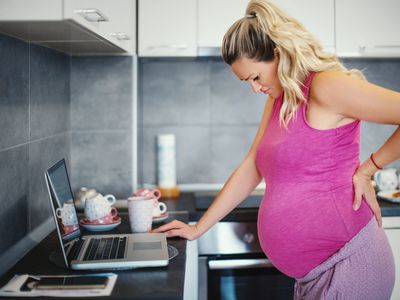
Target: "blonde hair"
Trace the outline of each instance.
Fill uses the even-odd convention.
[[[268,0],[251,0],[248,4],[245,17],[235,22],[229,29],[223,38],[222,55],[225,62],[231,66],[239,57],[245,57],[259,61],[272,61],[274,57],[274,49],[278,48],[279,61],[277,74],[284,92],[284,100],[280,112],[280,123],[286,127],[289,122],[294,116],[299,105],[306,100],[302,92],[303,83],[310,71],[319,72],[331,70],[337,70],[362,79],[366,79],[361,71],[355,69],[349,70],[342,65],[334,54],[325,52],[320,44],[312,34],[306,30],[302,24],[279,8]]]

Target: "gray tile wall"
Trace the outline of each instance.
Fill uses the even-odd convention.
[[[356,68],[363,71],[369,82],[379,85],[385,88],[391,89],[400,92],[400,59],[344,59],[343,62],[349,68]],[[362,122],[361,133],[361,153],[360,157],[361,161],[366,160],[372,152],[376,152],[392,134],[396,130],[397,126],[372,123],[368,122]],[[400,159],[387,166],[389,167],[393,167],[400,170]]]
[[[59,159],[65,157],[69,163],[70,154],[70,58],[56,51],[26,43],[4,35],[0,35],[0,171],[0,275],[16,261],[5,261],[11,251],[14,257],[24,254],[28,249],[15,249],[15,245],[52,217],[43,175],[46,168]],[[43,237],[50,233],[51,228],[46,232],[41,232],[37,235]],[[28,248],[33,247],[35,242],[23,244]]]
[[[139,183],[156,183],[156,136],[161,133],[172,133],[176,135],[177,179],[178,183],[219,183],[224,182],[246,153],[256,132],[258,123],[261,117],[266,96],[251,93],[246,83],[241,82],[235,78],[229,67],[217,59],[188,58],[182,59],[152,59],[148,58],[139,60],[139,89],[138,93],[139,105],[139,140],[138,144],[139,158]]]
[[[132,166],[133,148],[132,144],[133,112],[133,93],[132,89],[133,77],[133,57],[73,57],[71,65],[71,126],[72,130],[71,153],[71,184],[74,192],[82,186],[91,187],[104,194],[113,194],[118,198],[125,198],[132,193],[133,181]]]
[[[35,231],[35,237],[44,237],[53,229],[42,225],[48,222],[51,215],[48,196],[43,177],[44,170],[61,158],[66,158],[73,190],[81,186],[94,187],[102,193],[111,193],[119,197],[127,197],[132,191],[132,166],[133,148],[132,144],[133,112],[133,61],[132,57],[71,57],[50,49],[26,43],[4,35],[0,35],[0,221],[0,275],[6,271],[18,258],[36,244],[37,240],[31,240],[30,235]],[[24,249],[15,249],[22,244]]]
[[[161,133],[172,133],[176,135],[177,183],[223,183],[244,157],[252,143],[263,109],[266,96],[253,94],[247,83],[238,80],[227,65],[217,58],[167,58],[163,59],[144,58],[139,60],[139,149],[139,184],[156,184],[157,177],[156,156],[156,136]],[[390,59],[347,59],[343,62],[350,68],[365,69],[366,77],[374,83],[400,92],[400,60]],[[397,126],[375,124],[362,122],[362,142],[361,159],[366,159],[372,151],[376,151],[395,129]],[[391,165],[400,169],[400,160]]]

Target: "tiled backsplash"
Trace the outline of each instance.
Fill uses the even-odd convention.
[[[30,238],[23,239],[37,230],[35,237],[40,239],[50,232],[51,226],[47,228],[41,227],[50,219],[51,213],[48,196],[43,175],[46,168],[61,157],[65,157],[69,164],[70,156],[70,58],[64,54],[38,46],[32,45],[0,34],[0,167],[0,218],[1,222],[0,231],[0,275],[19,256],[32,247],[36,242]]]
[[[80,186],[94,187],[102,193],[111,193],[119,197],[125,197],[132,192],[133,122],[133,57],[70,57],[59,52],[20,41],[11,37],[0,35],[0,190],[0,254],[0,275],[27,251],[50,232],[54,228],[47,191],[45,186],[44,171],[55,162],[62,158],[66,158],[71,177],[73,192]]]
[[[227,175],[239,162],[247,152],[247,148],[256,132],[258,122],[262,114],[265,96],[250,93],[247,84],[236,79],[228,67],[218,59],[204,58],[200,59],[141,59],[139,66],[139,140],[138,144],[139,158],[139,182],[152,184],[156,183],[156,135],[160,133],[174,133],[176,137],[177,179],[178,183],[221,183],[225,181]]]
[[[223,183],[245,156],[254,138],[263,109],[266,96],[253,94],[248,84],[237,79],[227,65],[217,58],[187,58],[183,59],[167,58],[145,58],[140,60],[139,69],[139,148],[139,182],[143,184],[156,184],[156,136],[161,133],[172,133],[176,135],[177,180],[179,184],[192,183]],[[395,90],[400,91],[400,59],[347,59],[343,62],[350,68],[365,69],[365,74],[370,82]],[[384,125],[362,122],[361,160],[365,160],[370,153],[378,149],[398,126]],[[400,160],[391,165],[400,169]]]
[[[132,135],[133,125],[133,99],[132,95],[133,73],[133,57],[124,57],[73,57],[71,67],[71,125],[72,133],[71,156],[71,183],[73,190],[77,190],[80,186],[93,187],[103,194],[113,194],[118,198],[128,197],[132,192],[132,175],[133,139]]]

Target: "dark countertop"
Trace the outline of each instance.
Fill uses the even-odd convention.
[[[113,271],[119,275],[115,286],[112,295],[106,299],[183,299],[186,256],[186,240],[179,238],[169,238],[168,243],[178,249],[179,255],[170,261],[168,267],[147,268],[128,270],[123,270]],[[51,263],[48,258],[51,252],[59,247],[55,231],[54,231],[16,264],[13,268],[0,278],[0,286],[2,286],[15,274],[27,273],[40,275],[61,274],[75,274],[90,273],[90,271],[75,271],[60,268]],[[198,220],[204,213],[204,210],[200,211],[196,209],[195,197],[193,193],[182,193],[180,197],[176,199],[160,199],[167,204],[169,214],[169,218],[159,224],[154,224],[153,227],[157,227],[170,221],[175,219],[185,222]],[[258,209],[250,208],[233,211],[221,221],[233,221],[256,222]],[[383,217],[400,216],[400,204],[391,203],[383,200],[379,200]],[[119,213],[123,220],[122,224],[110,233],[125,233],[129,232],[129,226],[127,216],[126,209],[119,209]]]
[[[118,278],[111,296],[104,299],[161,299],[166,300],[171,299],[183,299],[186,256],[186,240],[179,238],[169,238],[168,243],[178,249],[179,255],[171,260],[168,266],[164,267],[156,267],[126,270],[110,271],[118,274]],[[59,246],[56,234],[54,230],[50,235],[41,242],[24,257],[11,269],[6,274],[0,278],[0,286],[2,286],[15,274],[21,274],[25,273],[38,275],[65,274],[75,274],[92,273],[89,271],[75,271],[62,268],[57,266],[50,262],[48,258],[52,251],[58,249]],[[123,222],[116,229],[107,233],[125,233],[129,232],[129,224],[127,214],[123,212],[120,212]],[[185,212],[179,212],[175,213],[171,212],[169,218],[162,223],[168,222],[173,219],[177,219],[184,222],[188,222],[188,214]],[[76,299],[84,299],[82,298],[73,298]],[[85,234],[90,234],[86,231]]]
[[[204,214],[205,210],[196,210],[195,196],[194,193],[182,193],[180,198],[175,200],[171,199],[163,200],[167,205],[169,210],[179,210],[188,211],[190,221],[198,221],[201,217]],[[221,221],[228,221],[235,222],[233,221],[254,222],[257,220],[258,209],[254,208],[247,208],[243,209],[235,209]],[[400,204],[390,202],[383,200],[378,197],[378,202],[381,208],[381,212],[383,217],[391,217],[400,216]],[[261,194],[259,197],[262,198]]]
[[[389,202],[378,198],[378,201],[381,208],[382,216],[385,217],[391,217],[400,216],[400,204]]]

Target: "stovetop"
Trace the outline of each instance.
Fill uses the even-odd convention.
[[[257,233],[257,226],[256,222],[218,222],[199,238],[198,242],[199,248],[199,256],[222,256],[226,257],[231,256],[231,257],[252,254],[261,254],[262,250],[259,244]]]
[[[199,238],[199,255],[207,256],[239,257],[242,255],[256,255],[262,253],[258,240],[257,231],[257,218],[258,208],[262,200],[262,195],[250,195],[222,220],[209,229],[204,235]],[[204,193],[195,193],[194,202],[195,203],[196,215],[199,219],[210,206],[214,200],[216,195]]]

